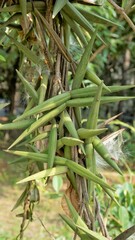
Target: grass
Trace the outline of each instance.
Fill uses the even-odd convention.
[[[15,216],[23,212],[22,206],[18,207],[17,209],[12,212],[11,210],[17,200],[21,194],[24,187],[24,185],[16,185],[16,182],[22,178],[23,178],[23,173],[21,177],[19,169],[24,167],[20,164],[12,165],[8,165],[8,160],[12,160],[13,157],[4,153],[5,152],[0,152],[0,165],[1,169],[0,178],[0,187],[1,191],[0,204],[1,208],[0,221],[0,240],[15,240],[18,234],[19,234],[20,226],[22,218]],[[71,240],[73,235],[71,230],[65,225],[59,215],[59,213],[63,213],[61,206],[61,198],[59,197],[55,199],[55,205],[54,203],[54,199],[51,199],[51,192],[52,190],[50,186],[48,190],[42,188],[40,199],[40,203],[35,205],[35,208],[33,216],[33,221],[29,223],[29,224],[24,233],[24,240],[28,240],[30,239],[35,240],[39,239],[40,240],[46,239],[47,240],[53,239],[58,240]],[[25,172],[25,167],[24,170]]]
[[[0,204],[1,208],[0,219],[0,240],[15,240],[18,234],[19,234],[20,226],[22,218],[15,216],[23,212],[22,206],[18,207],[13,213],[11,210],[24,189],[24,185],[16,185],[16,182],[20,180],[25,176],[26,168],[23,164],[14,164],[9,165],[8,162],[13,161],[15,157],[4,152],[0,150],[0,170],[1,168],[0,177],[0,187],[1,191]],[[24,240],[44,240],[42,239],[51,240],[69,240],[73,239],[73,234],[71,230],[64,224],[59,215],[59,213],[63,213],[61,206],[61,198],[56,194],[52,194],[53,189],[50,185],[46,190],[42,183],[39,189],[41,189],[40,198],[40,203],[35,205],[35,208],[32,222],[30,222],[24,233]],[[123,181],[118,176],[118,174],[110,173],[113,174],[113,182],[119,182]],[[109,177],[107,174],[110,174],[106,172],[106,177],[109,181]],[[63,190],[67,187],[64,184]],[[134,179],[132,179],[132,180],[134,184]],[[58,196],[54,199],[52,198]]]

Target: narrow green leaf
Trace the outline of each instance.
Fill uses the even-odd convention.
[[[74,20],[85,29],[86,29],[86,32],[87,30],[90,34],[91,35],[93,34],[95,30],[91,24],[87,20],[76,8],[74,5],[69,2],[67,2],[67,3],[64,7],[63,9],[66,14],[72,19]],[[98,34],[97,33],[97,38],[101,40],[101,42],[105,43],[104,42],[103,40],[102,40]]]
[[[84,52],[78,65],[76,70],[75,75],[73,79],[72,89],[76,89],[80,87],[83,79],[84,79],[85,73],[86,73],[87,65],[89,61],[89,58],[91,54],[92,49],[96,35],[96,31],[95,31],[92,36],[86,47]]]
[[[29,142],[30,143],[42,140],[43,139],[48,138],[49,134],[49,132],[44,132],[46,133],[41,133],[36,136],[37,137],[32,138]]]
[[[5,107],[9,105],[11,103],[0,103],[0,110],[1,110]]]
[[[28,193],[27,192],[27,186],[24,191],[23,191],[21,195],[15,204],[11,211],[12,211],[19,207],[24,201]]]
[[[6,62],[6,60],[4,56],[0,55],[0,62]]]
[[[113,188],[107,184],[101,179],[92,173],[92,172],[78,164],[70,160],[67,160],[65,163],[67,167],[71,169],[74,172],[83,177],[96,183],[106,188],[106,187],[113,190]],[[59,158],[57,157],[55,158],[59,160]],[[57,163],[57,160],[56,161]]]
[[[62,157],[55,156],[55,164],[58,165],[66,166],[74,172],[81,176],[86,178],[86,179],[94,181],[96,183],[97,183],[105,188],[110,188],[108,189],[114,190],[114,188],[110,186],[106,183],[100,178],[95,175],[87,169],[78,164],[77,163]],[[20,156],[27,157],[25,158],[30,159],[34,161],[40,161],[46,163],[48,162],[48,154],[39,153],[31,152],[22,151],[10,150],[5,150],[5,152]]]
[[[98,233],[91,230],[87,228],[82,227],[82,226],[77,225],[78,228],[86,233],[88,237],[89,235],[90,239],[95,240],[106,240],[109,239],[99,234]]]
[[[67,217],[68,216],[61,214],[63,215],[60,214],[61,217],[68,226],[75,232],[76,232],[79,237],[84,240],[90,240],[90,238],[86,236],[87,235],[83,232],[80,231],[82,230],[77,229],[76,225],[71,218]]]
[[[132,125],[122,122],[124,121],[117,120],[113,120],[115,121],[111,121],[110,126],[112,124],[116,124],[130,129],[131,131],[135,133],[135,127],[132,126]]]
[[[30,85],[32,84],[28,82],[18,70],[16,70],[17,74],[24,85],[27,91],[30,96],[34,101],[36,104],[38,101],[38,96],[36,91],[32,85]]]
[[[67,2],[67,0],[62,0],[64,1],[58,0],[56,0],[54,5],[52,17],[53,18],[57,17],[56,16],[61,10],[65,5]]]
[[[38,128],[42,126],[43,125],[44,125],[49,121],[50,121],[55,117],[58,115],[65,109],[66,105],[67,104],[64,104],[62,105],[46,114],[46,115],[40,118],[35,122],[27,129],[17,138],[9,148],[9,149],[16,145],[18,143],[22,140],[29,135]]]
[[[27,13],[28,13],[32,11],[33,11],[33,8],[32,3],[36,9],[37,8],[39,11],[44,11],[45,7],[45,3],[42,1],[34,1],[33,3],[29,2],[27,2]],[[21,12],[21,8],[19,4],[15,5],[14,5],[2,8],[1,6],[0,8],[0,12],[8,12],[12,13],[16,12],[18,12],[16,13]]]
[[[62,174],[67,172],[67,167],[63,166],[59,166],[57,167],[56,167],[44,170],[29,176],[30,177],[25,178],[22,180],[18,182],[17,183],[17,184],[24,183],[29,181],[36,180],[46,177],[57,175]]]
[[[98,16],[96,13],[92,12],[89,11],[89,12],[83,9],[79,6],[76,6],[76,7],[83,16],[85,16],[86,19],[90,22],[98,23],[101,24],[105,24],[107,26],[115,26],[120,27],[122,26],[117,23],[103,17],[98,14]]]
[[[20,51],[22,51],[29,60],[36,64],[38,64],[40,59],[36,56],[34,52],[30,50],[24,45],[16,40],[16,39],[5,33],[8,38],[13,42]]]
[[[69,209],[74,222],[75,222],[75,224],[85,228],[88,228],[84,221],[82,219],[79,215],[75,208],[73,206],[71,202],[67,196],[65,194],[64,198],[65,197],[66,202]]]
[[[9,166],[10,164],[23,163],[29,160],[26,159],[26,157],[17,157],[19,158],[14,158],[16,159],[9,162],[8,161]]]

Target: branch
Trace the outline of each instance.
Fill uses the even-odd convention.
[[[123,17],[131,28],[132,28],[135,33],[135,25],[134,24],[125,12],[124,9],[119,6],[112,0],[108,0],[108,1],[116,10],[119,14],[123,16]]]

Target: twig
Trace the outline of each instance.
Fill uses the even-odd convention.
[[[48,233],[52,240],[55,240],[54,236],[49,232],[43,222],[39,216],[38,217],[36,213],[36,215],[37,217],[43,227],[47,233]]]
[[[95,59],[98,54],[102,52],[103,49],[107,47],[104,43],[103,45],[100,46],[94,53],[90,58],[89,60],[92,61]]]
[[[125,240],[129,237],[135,233],[135,225],[131,227],[123,232],[114,239],[115,240]]]
[[[127,22],[129,25],[133,30],[135,33],[135,25],[134,24],[125,12],[124,9],[119,6],[112,0],[108,0],[108,1],[116,10],[119,14],[123,16],[123,17]]]

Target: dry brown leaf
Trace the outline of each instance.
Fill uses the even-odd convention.
[[[73,206],[76,210],[78,213],[79,207],[79,200],[78,195],[74,189],[72,185],[71,185],[66,189],[65,193],[66,197],[68,197],[71,202]],[[67,216],[71,217],[71,215],[68,207],[64,196],[63,195],[61,202],[62,209],[63,209]]]

